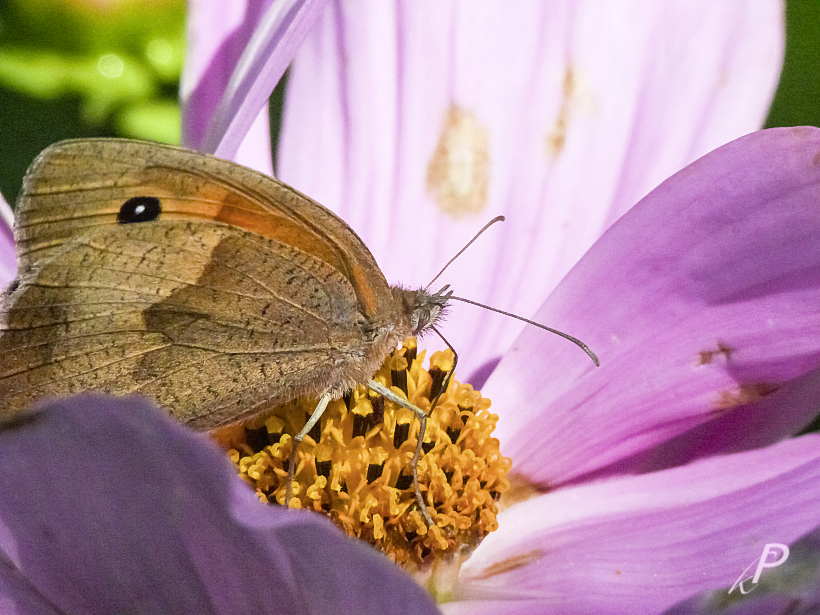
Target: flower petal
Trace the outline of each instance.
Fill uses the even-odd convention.
[[[16,257],[14,245],[13,230],[13,212],[0,193],[0,288],[4,288],[16,277]]]
[[[256,3],[240,0],[228,3],[211,0],[190,0],[187,23],[187,54],[180,85],[180,96],[182,103],[182,145],[196,149],[201,149],[211,121],[233,70],[262,13],[266,10],[272,0],[262,0]]]
[[[188,34],[192,41],[183,89],[183,142],[189,146],[213,153],[224,158],[233,158],[270,95],[275,85],[286,69],[295,52],[321,12],[327,0],[266,0],[256,3],[246,3],[240,22],[235,26],[239,12],[238,7],[229,8],[223,3],[209,3],[195,4]],[[220,23],[220,14],[228,12],[227,26]],[[213,94],[217,92],[223,93],[218,101]]]
[[[280,178],[339,213],[364,239],[390,281],[422,286],[491,217],[505,213],[508,221],[485,236],[446,273],[459,295],[530,317],[561,278],[612,221],[661,180],[714,147],[759,127],[769,106],[780,69],[783,47],[782,2],[709,2],[599,3],[577,2],[433,2],[395,3],[374,0],[333,5],[299,51],[290,73],[279,157]],[[522,324],[469,306],[454,305],[445,331],[460,353],[461,372],[466,375],[510,346]],[[402,240],[414,253],[396,247],[397,237],[407,229],[413,233]]]
[[[394,565],[364,545],[346,537],[318,515],[263,506],[236,475],[221,452],[203,436],[178,426],[144,400],[85,395],[44,406],[41,411],[3,426],[0,439],[0,552],[42,596],[62,612],[221,613],[300,613],[355,612],[437,612],[429,597]]]
[[[729,588],[761,554],[766,543],[790,544],[817,526],[820,501],[820,436],[808,435],[760,450],[694,462],[687,466],[634,477],[622,477],[559,490],[511,507],[499,516],[499,529],[487,537],[461,569],[460,602],[444,606],[445,613],[611,613],[658,613],[683,598],[705,589]],[[491,601],[492,612],[482,601]]]
[[[4,560],[2,552],[0,552],[0,613],[18,615],[66,615],[60,611],[32,586],[22,573]]]
[[[643,452],[713,419],[715,435],[698,449],[698,440],[688,440],[695,451],[669,450],[670,455],[699,456],[722,450],[739,450],[777,441],[810,422],[820,402],[820,311],[820,214],[820,130],[813,128],[762,130],[716,150],[669,179],[610,228],[560,285],[538,313],[539,321],[550,322],[585,341],[601,358],[599,370],[575,347],[546,335],[523,334],[483,388],[498,409],[517,408],[518,412],[503,412],[496,432],[505,455],[513,457],[516,471],[545,486],[566,482]]]

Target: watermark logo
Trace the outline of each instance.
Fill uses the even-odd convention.
[[[789,556],[789,546],[778,543],[770,543],[765,545],[761,556],[753,561],[743,572],[727,593],[731,594],[736,588],[744,595],[750,593],[757,585],[764,569],[777,567],[785,562]],[[756,565],[756,569],[752,576],[746,576],[751,568]],[[743,584],[751,580],[751,586],[747,589]]]

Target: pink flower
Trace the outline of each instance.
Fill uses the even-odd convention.
[[[445,332],[460,352],[463,374],[479,373],[500,417],[497,435],[526,496],[499,515],[500,529],[486,537],[455,577],[432,587],[445,613],[658,613],[698,591],[729,589],[769,543],[791,544],[820,524],[820,436],[793,436],[812,420],[820,401],[819,241],[820,131],[810,128],[763,131],[732,141],[761,124],[782,60],[782,8],[778,2],[659,4],[611,8],[574,2],[499,7],[488,4],[329,3],[293,2],[271,7],[290,19],[263,18],[265,37],[280,45],[253,44],[239,61],[214,25],[214,53],[203,65],[239,64],[233,86],[226,86],[222,115],[192,104],[188,124],[210,126],[209,148],[232,157],[272,86],[287,63],[279,49],[294,49],[317,17],[291,68],[278,170],[282,178],[340,213],[370,246],[390,281],[422,285],[485,220],[501,212],[508,216],[445,274],[459,294],[537,319],[583,339],[602,359],[597,370],[577,348],[555,337],[521,328],[521,324],[456,305]],[[232,35],[253,39],[256,20],[250,15]],[[194,90],[207,91],[207,70]]]
[[[815,436],[782,441],[810,421],[818,398],[811,374],[820,363],[812,343],[817,327],[804,292],[786,292],[789,279],[799,287],[815,256],[804,207],[815,197],[806,191],[784,209],[781,199],[811,179],[818,137],[813,133],[767,132],[730,144],[669,180],[609,230],[556,289],[556,285],[603,231],[662,179],[710,150],[761,125],[776,81],[783,50],[778,5],[656,5],[655,12],[601,14],[580,3],[528,6],[499,13],[489,5],[450,4],[447,11],[380,3],[337,4],[328,9],[295,58],[289,81],[278,170],[280,177],[334,209],[363,236],[390,280],[423,285],[481,223],[499,212],[508,215],[504,226],[489,233],[446,274],[461,295],[530,316],[582,338],[602,357],[599,371],[567,342],[528,331],[507,351],[521,325],[455,305],[447,330],[468,373],[504,357],[484,387],[500,416],[498,435],[519,476],[545,493],[511,508],[462,569],[446,612],[576,612],[656,612],[704,588],[729,587],[767,542],[792,541],[815,526],[816,488],[790,489],[790,480],[807,482],[816,470]],[[806,232],[783,263],[772,255],[794,232]],[[395,245],[412,242],[414,257]]]

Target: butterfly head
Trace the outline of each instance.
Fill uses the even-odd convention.
[[[435,293],[431,293],[424,289],[408,292],[412,335],[419,336],[435,325],[444,314],[452,292],[447,285]]]

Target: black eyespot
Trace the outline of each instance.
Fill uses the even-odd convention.
[[[145,222],[154,220],[161,214],[161,208],[160,199],[156,197],[142,196],[129,198],[121,207],[117,217],[117,222],[123,224]]]

